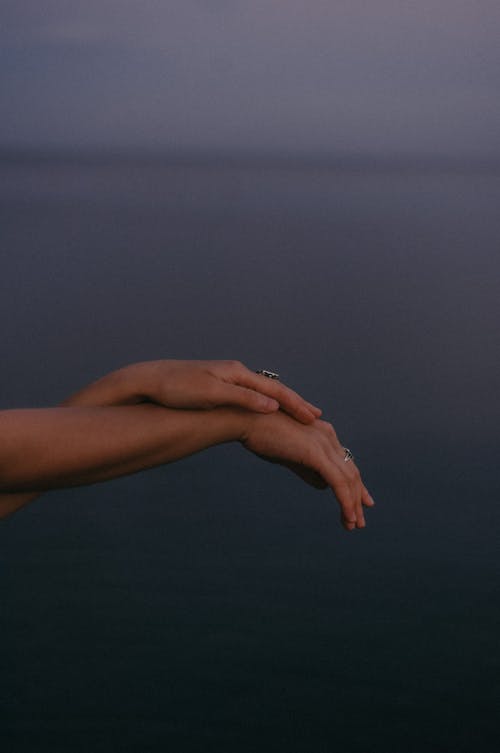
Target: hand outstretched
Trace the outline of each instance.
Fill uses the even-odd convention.
[[[184,409],[211,409],[224,406],[237,407],[260,413],[271,413],[281,409],[302,423],[309,424],[321,415],[321,410],[306,401],[298,394],[280,382],[255,373],[238,361],[158,360],[129,365],[109,374],[90,385],[66,401],[65,405],[78,404],[107,405],[132,403],[147,400],[166,407]]]
[[[375,503],[363,483],[358,469],[352,460],[348,462],[344,461],[345,452],[332,425],[324,421],[316,420],[311,425],[303,425],[281,412],[266,416],[255,414],[249,417],[247,426],[241,439],[243,445],[249,450],[263,458],[283,465],[293,470],[310,484],[319,488],[331,487],[341,507],[341,521],[346,530],[366,527],[363,506],[372,507]]]

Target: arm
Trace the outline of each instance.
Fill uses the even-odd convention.
[[[211,409],[223,406],[234,406],[262,413],[272,413],[280,408],[302,423],[309,424],[321,415],[321,410],[305,400],[299,395],[279,381],[254,373],[238,361],[159,360],[132,364],[112,372],[92,383],[66,400],[64,405],[123,405],[149,401],[171,408],[192,409]]]
[[[284,385],[256,374],[237,361],[199,361],[159,360],[133,364],[111,372],[67,398],[61,405],[68,407],[89,407],[121,405],[131,405],[147,401],[173,408],[211,409],[221,405],[234,405],[261,412],[274,412],[280,406],[300,421],[308,424],[320,415],[321,411]],[[8,515],[36,498],[40,492],[26,492],[8,493],[0,491],[0,517]]]
[[[83,407],[26,410],[8,410],[0,413],[0,493],[30,492],[95,483],[174,461],[216,444],[238,439],[243,429],[244,412],[225,409],[210,412],[173,410],[146,404],[131,406],[87,408]]]
[[[334,492],[341,509],[341,522],[345,529],[349,531],[359,528],[364,528],[366,524],[362,507],[373,507],[375,503],[363,482],[358,469],[353,461],[345,462],[345,449],[339,441],[333,426],[325,421],[317,420],[312,425],[302,425],[283,413],[268,415],[248,414],[241,441],[246,448],[259,456],[272,462],[278,463],[294,471],[305,481],[318,488],[329,488]]]
[[[282,412],[265,415],[237,409],[221,408],[211,411],[190,411],[172,410],[149,404],[131,406],[86,408],[64,408],[0,412],[0,491],[12,493],[88,484],[103,481],[173,461],[219,443],[237,440],[255,454],[293,469],[316,486],[329,486],[340,502],[342,523],[347,530],[365,527],[363,506],[371,507],[374,503],[353,462],[345,463],[342,447],[331,425],[319,420],[309,425],[301,424]]]
[[[40,495],[40,492],[18,492],[16,493],[0,493],[0,519],[8,516],[35,499]]]

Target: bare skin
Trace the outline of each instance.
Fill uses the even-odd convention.
[[[321,415],[321,410],[281,383],[257,374],[236,360],[215,361],[177,360],[169,359],[135,363],[116,370],[98,379],[67,398],[61,405],[67,407],[89,407],[131,405],[143,402],[152,402],[167,407],[185,409],[211,409],[222,406],[237,406],[260,412],[274,412],[281,408],[302,423],[310,423]],[[24,493],[0,493],[0,517],[10,514],[39,496],[40,492]]]
[[[88,386],[65,401],[64,405],[121,405],[149,401],[166,407],[184,409],[211,409],[224,406],[240,407],[261,413],[271,413],[281,409],[302,423],[310,424],[321,415],[321,410],[307,401],[283,383],[255,373],[238,361],[200,361],[160,360],[133,364],[110,373]]]
[[[332,425],[326,421],[317,420],[305,427],[281,412],[270,416],[259,416],[250,413],[241,441],[246,448],[264,458],[288,467],[311,485],[320,488],[329,487],[334,493],[340,505],[341,511],[341,522],[345,529],[364,528],[366,524],[363,507],[373,507],[375,503],[362,481],[358,468],[353,461],[344,462],[345,452]]]
[[[169,362],[153,362],[156,366],[138,365],[128,368],[137,376],[137,381],[116,371],[65,401],[65,407],[49,409],[0,411],[0,516],[6,515],[47,489],[94,483],[173,461],[219,443],[237,440],[258,456],[289,467],[314,486],[331,488],[340,503],[342,523],[347,530],[365,527],[363,506],[370,507],[374,504],[353,462],[345,463],[343,449],[332,426],[316,417],[304,424],[281,410],[268,413],[258,413],[239,407],[212,407],[212,401],[202,410],[189,405],[200,400],[201,391],[197,393],[190,383],[191,395],[186,397],[186,381],[191,361],[173,369],[178,374],[177,387],[168,389],[166,371],[171,375],[171,385],[176,385]],[[175,409],[151,403],[137,403],[143,398],[177,402]],[[195,365],[193,384],[207,379],[205,368]],[[290,412],[303,410],[302,405],[289,403]],[[281,400],[296,400],[298,396],[281,393]],[[267,391],[269,381],[275,390],[275,383],[261,376]],[[164,383],[163,392],[158,392],[158,385]],[[162,378],[148,380],[155,374]],[[140,384],[148,389],[135,389]]]

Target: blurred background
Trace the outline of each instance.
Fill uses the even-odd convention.
[[[278,370],[286,382],[320,405],[352,452],[377,503],[364,531],[348,534],[339,526],[336,499],[229,445],[175,464],[104,485],[49,493],[0,525],[0,714],[2,738],[8,751],[294,751],[490,753],[498,747],[499,666],[498,637],[499,432],[500,134],[500,5],[490,0],[423,2],[202,2],[104,1],[4,2],[0,6],[0,308],[1,332],[0,408],[52,405],[85,383],[130,361],[161,358],[238,358],[251,367]]]

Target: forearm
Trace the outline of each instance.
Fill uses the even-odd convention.
[[[5,517],[15,512],[35,499],[39,496],[40,492],[24,492],[20,493],[0,493],[0,519]]]
[[[6,411],[0,414],[0,491],[8,493],[29,492],[95,483],[174,461],[216,444],[239,439],[245,424],[245,412],[231,409],[220,409],[212,411],[190,411],[172,410],[152,405],[139,405],[89,408],[85,407]]]
[[[81,407],[85,406],[90,407],[103,406],[132,405],[149,400],[153,391],[154,383],[153,379],[154,369],[146,369],[147,363],[140,363],[126,366],[109,373],[87,385],[64,400],[61,405],[67,407],[77,406]]]
[[[73,394],[62,402],[60,406],[75,407],[92,407],[118,405],[131,405],[145,400],[139,389],[139,383],[126,367],[101,378],[90,385]],[[31,492],[6,493],[1,491],[1,478],[0,481],[0,518],[6,517],[40,496],[41,491]]]

